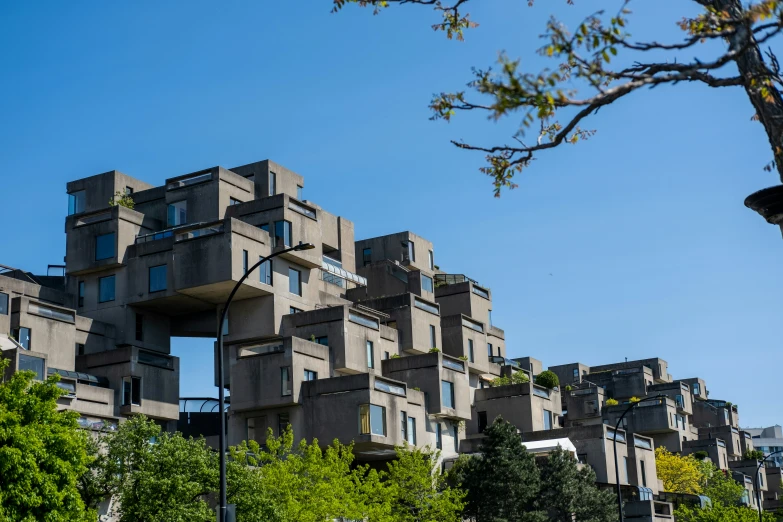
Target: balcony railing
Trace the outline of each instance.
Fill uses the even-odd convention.
[[[490,356],[489,361],[493,363],[498,364],[502,366],[508,366],[512,367],[516,369],[522,369],[518,362],[501,356]]]
[[[467,282],[471,282],[478,286],[478,282],[462,274],[435,274],[435,287],[446,286],[446,285],[457,284]]]
[[[167,190],[171,190],[195,184],[211,181],[212,177],[211,171],[206,173],[198,173],[190,177],[171,182],[166,186]]]

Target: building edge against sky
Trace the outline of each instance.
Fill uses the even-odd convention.
[[[740,429],[738,408],[727,401],[710,398],[706,382],[699,377],[673,378],[664,359],[654,358],[597,366],[575,363],[551,367],[561,386],[550,388],[535,383],[545,367],[535,357],[507,358],[505,332],[492,322],[492,291],[467,275],[446,273],[437,266],[433,243],[409,231],[356,241],[353,223],[304,198],[304,177],[267,160],[228,169],[219,166],[168,179],[158,188],[115,171],[70,182],[65,263],[62,276],[39,276],[5,266],[0,273],[0,321],[2,354],[13,362],[9,370],[32,369],[40,377],[58,372],[65,394],[59,404],[79,412],[83,428],[113,430],[122,419],[141,412],[167,428],[216,439],[214,403],[210,400],[179,400],[179,359],[170,355],[170,337],[216,338],[221,305],[247,269],[264,256],[303,242],[315,245],[313,250],[288,252],[262,266],[240,285],[223,332],[225,347],[225,379],[231,393],[228,444],[251,438],[263,444],[268,428],[278,434],[291,424],[297,437],[353,442],[357,460],[379,464],[394,457],[394,447],[403,443],[439,448],[445,467],[461,453],[478,452],[484,428],[499,415],[514,424],[532,451],[545,454],[552,440],[566,439],[576,458],[595,469],[600,485],[623,484],[637,518],[664,520],[676,502],[700,500],[666,497],[655,472],[654,447],[705,457],[747,487],[747,505],[755,505],[755,461],[744,458],[759,434]],[[781,468],[779,463],[766,469],[761,488],[765,509],[778,500]],[[617,433],[611,428],[633,399],[659,397],[631,410]],[[134,208],[108,205],[117,192],[131,196]],[[617,438],[621,475],[615,476],[613,443]],[[496,378],[524,375],[513,384],[498,386]]]

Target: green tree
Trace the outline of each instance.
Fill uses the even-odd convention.
[[[595,486],[596,476],[592,468],[588,466],[578,467],[577,462],[571,453],[559,447],[553,451],[542,465],[540,470],[541,478],[541,486],[537,502],[538,508],[547,512],[550,520],[562,522],[571,522],[575,519],[580,522],[609,522],[617,520],[617,497],[610,491],[600,490]]]
[[[559,386],[559,379],[557,375],[552,371],[546,370],[537,375],[535,379],[535,383],[541,386],[543,386],[549,389],[552,389]]]
[[[700,494],[707,481],[702,463],[691,456],[683,456],[671,453],[662,447],[657,447],[655,451],[657,474],[658,478],[663,481],[664,491],[676,493],[695,494]]]
[[[496,197],[505,188],[515,188],[514,178],[537,154],[564,144],[574,144],[591,136],[595,131],[582,127],[591,115],[621,99],[641,90],[663,85],[695,84],[712,88],[741,87],[748,97],[755,113],[754,118],[762,124],[769,140],[773,160],[765,169],[776,170],[783,181],[783,97],[779,90],[781,82],[778,60],[770,49],[765,60],[762,48],[783,31],[783,1],[775,0],[694,0],[705,9],[701,14],[675,20],[684,33],[682,39],[670,42],[634,41],[627,28],[631,22],[630,0],[618,0],[615,10],[601,10],[588,17],[571,30],[553,17],[547,25],[539,55],[555,61],[552,66],[539,72],[526,72],[520,66],[520,61],[501,53],[495,70],[474,68],[473,80],[468,84],[474,95],[461,91],[436,94],[430,104],[434,119],[451,120],[457,112],[480,112],[495,121],[514,115],[521,115],[521,124],[514,120],[507,143],[474,145],[453,141],[458,148],[486,153],[487,165],[480,170],[492,179]],[[462,40],[464,30],[476,26],[466,11],[476,3],[468,0],[333,0],[335,12],[348,4],[374,7],[376,12],[396,4],[427,5],[442,16],[432,28],[444,31],[448,37]],[[735,68],[737,75],[726,71]]]
[[[461,522],[464,505],[463,499],[465,495],[462,491],[449,487],[438,466],[439,453],[407,446],[397,449],[397,459],[388,464],[387,484],[390,496],[392,520],[399,522]]]
[[[705,462],[704,470],[706,486],[703,489],[702,494],[707,496],[712,500],[713,504],[719,503],[725,506],[735,506],[741,503],[745,490],[744,485],[737,482],[732,477],[708,462]]]
[[[485,431],[480,450],[481,457],[460,457],[450,474],[450,479],[466,492],[466,502],[465,515],[478,522],[510,522],[546,520],[545,514],[535,508],[536,498],[540,490],[540,476],[533,456],[526,451],[514,426],[499,417]]]
[[[0,522],[25,521],[68,522],[95,521],[97,513],[86,509],[77,488],[77,479],[86,472],[90,461],[87,444],[87,434],[78,428],[78,413],[58,410],[56,401],[64,391],[56,386],[59,376],[53,376],[43,382],[36,382],[34,373],[29,371],[16,372],[7,380],[0,383]],[[0,358],[0,376],[4,373],[10,361]]]
[[[682,505],[675,510],[675,519],[679,522],[757,522],[759,519],[757,510],[742,506],[728,506],[718,503],[714,503],[712,507],[701,509]],[[763,522],[775,522],[775,518],[773,514],[766,512],[763,515]]]
[[[136,415],[124,422],[115,434],[108,434],[105,441],[105,454],[93,469],[96,479],[92,486],[96,491],[105,491],[114,496],[118,503],[116,512],[122,522],[145,522],[153,520],[164,520],[168,522],[212,522],[215,516],[206,496],[218,490],[218,455],[208,447],[203,439],[184,438],[180,433],[167,433],[151,420],[142,415]]]

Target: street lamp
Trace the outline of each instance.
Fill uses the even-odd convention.
[[[755,478],[757,504],[759,515],[759,521],[763,522],[762,505],[762,498],[761,493],[759,476],[761,472],[761,469],[766,461],[772,456],[779,453],[783,453],[783,450],[780,450],[770,453],[760,460],[757,470]]]
[[[219,436],[220,480],[220,495],[217,522],[234,522],[227,520],[227,507],[226,446],[226,428],[225,393],[223,338],[223,329],[229,307],[239,287],[248,277],[253,270],[272,258],[291,251],[299,251],[315,249],[314,245],[310,243],[301,243],[296,246],[281,250],[261,259],[246,271],[234,287],[223,307],[217,333],[218,341],[218,360],[217,364],[219,389],[220,431]]]
[[[617,490],[617,497],[619,518],[619,522],[623,522],[624,520],[622,502],[622,497],[619,470],[619,464],[617,450],[617,431],[622,420],[629,411],[642,402],[654,400],[665,399],[665,395],[660,394],[655,396],[645,398],[635,402],[632,402],[619,418],[615,426],[615,430],[613,438],[613,447],[615,467],[615,474]]]

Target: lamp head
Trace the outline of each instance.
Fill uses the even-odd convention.
[[[296,245],[293,250],[297,251],[310,250],[315,248],[314,244],[308,243],[301,243],[297,245]]]

